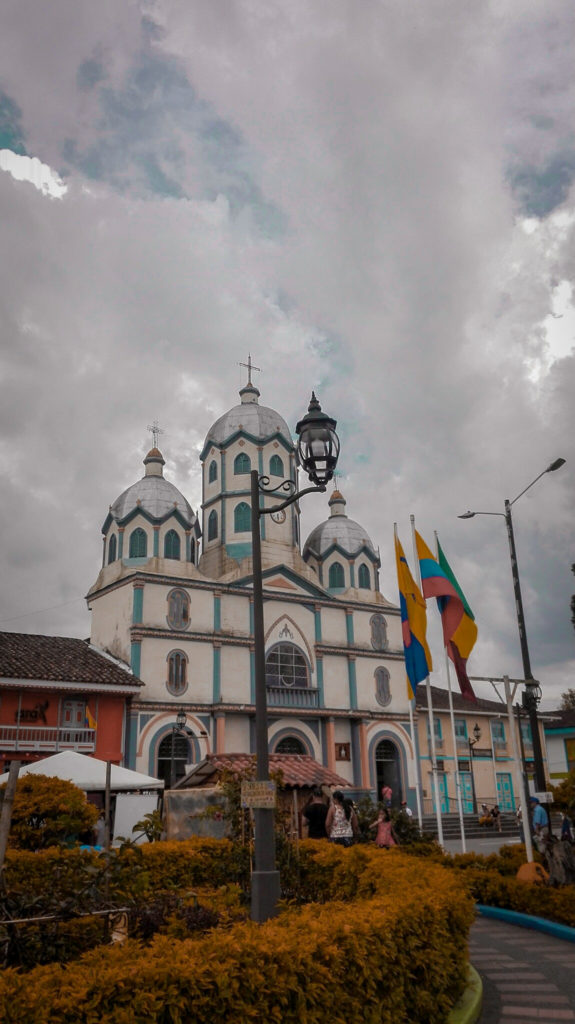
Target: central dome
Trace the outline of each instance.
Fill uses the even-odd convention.
[[[310,554],[320,558],[336,545],[349,556],[354,556],[362,549],[367,548],[378,561],[378,556],[371,539],[364,528],[352,519],[348,518],[345,512],[345,500],[339,491],[335,490],[332,495],[329,502],[331,516],[312,530],[304,545],[303,556],[306,561]]]
[[[144,461],[146,473],[140,480],[129,487],[117,498],[110,508],[110,514],[115,521],[120,523],[137,508],[145,512],[155,520],[162,520],[175,510],[192,526],[196,517],[189,503],[176,486],[163,477],[162,469],[164,460],[158,448],[152,448]]]
[[[259,391],[253,384],[249,384],[240,391],[241,403],[235,406],[219,418],[212,426],[206,436],[205,444],[214,443],[221,446],[225,444],[231,437],[240,432],[250,435],[258,439],[264,439],[279,434],[293,447],[291,432],[286,422],[280,414],[274,410],[258,403]]]

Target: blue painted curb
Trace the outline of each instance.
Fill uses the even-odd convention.
[[[550,921],[546,919],[502,908],[476,904],[476,910],[484,916],[501,920],[511,924],[539,931],[564,940],[575,943],[575,928]]]

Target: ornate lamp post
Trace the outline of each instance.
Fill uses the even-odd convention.
[[[476,723],[473,730],[474,737],[473,741],[469,736],[468,738],[470,761],[470,771],[472,791],[473,813],[477,816],[478,810],[474,776],[473,761],[473,749],[481,736],[481,730],[478,724]]]
[[[172,737],[170,763],[170,788],[174,787],[176,781],[175,774],[175,742],[177,734],[189,735],[191,731],[186,728],[186,713],[181,709],[179,709],[176,718],[176,720],[172,727]]]
[[[536,787],[539,792],[545,791],[546,785],[542,750],[538,724],[537,709],[541,696],[541,688],[533,677],[531,668],[519,576],[512,521],[511,507],[521,497],[545,474],[560,469],[565,463],[565,459],[557,458],[543,471],[512,501],[504,500],[504,512],[480,512],[468,511],[458,517],[466,520],[477,515],[498,515],[504,517],[507,529],[518,626],[525,684],[526,688],[523,695],[523,705],[528,712],[532,736]]]
[[[265,652],[260,524],[261,516],[279,512],[307,493],[324,492],[336,468],[340,445],[335,429],[337,423],[322,411],[313,392],[308,412],[297,424],[296,431],[299,436],[297,447],[297,461],[315,485],[296,492],[296,480],[285,480],[273,488],[270,484],[270,478],[251,470],[251,522],[253,573],[255,682],[256,752],[257,762],[256,777],[258,781],[269,782],[267,699],[265,673]],[[254,921],[263,922],[276,914],[280,890],[280,881],[275,860],[274,811],[266,808],[254,809],[255,825],[255,869],[252,874],[251,916]],[[262,506],[259,500],[267,495],[285,499],[269,507]]]

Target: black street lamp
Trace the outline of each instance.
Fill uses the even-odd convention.
[[[176,718],[176,720],[172,727],[172,737],[170,763],[170,788],[174,788],[176,780],[175,775],[175,747],[176,735],[190,735],[192,731],[186,728],[186,714],[183,709],[179,709]]]
[[[472,791],[473,812],[476,816],[478,812],[473,765],[473,749],[481,736],[481,730],[478,724],[476,723],[473,730],[474,737],[473,741],[469,736],[468,738],[470,762],[470,771]]]
[[[526,688],[523,695],[523,705],[528,712],[532,736],[536,789],[540,792],[546,791],[546,784],[542,750],[538,722],[537,709],[541,696],[541,688],[533,677],[531,668],[519,576],[512,521],[511,507],[521,497],[545,474],[560,469],[565,463],[565,459],[557,458],[543,471],[512,501],[504,500],[504,512],[478,512],[468,511],[458,517],[466,520],[477,515],[499,515],[505,518],[508,536],[514,592],[524,676]]]
[[[315,485],[296,492],[296,480],[285,480],[274,487],[270,486],[270,477],[259,475],[257,470],[251,470],[251,523],[253,574],[255,686],[256,754],[256,781],[269,782],[267,699],[265,673],[265,651],[260,524],[261,516],[279,512],[307,493],[325,491],[336,467],[340,445],[335,429],[337,423],[323,412],[313,392],[308,412],[297,424],[296,431],[299,436],[297,448],[297,461]],[[280,891],[280,880],[275,858],[274,811],[270,808],[254,809],[255,829],[255,869],[252,874],[251,918],[262,923],[276,914]],[[278,504],[268,507],[260,505],[261,496],[273,495],[276,499],[288,495]]]

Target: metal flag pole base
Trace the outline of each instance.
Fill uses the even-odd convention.
[[[260,871],[254,870],[251,877],[251,919],[261,924],[279,913],[278,902],[280,898],[280,876],[279,871]]]

